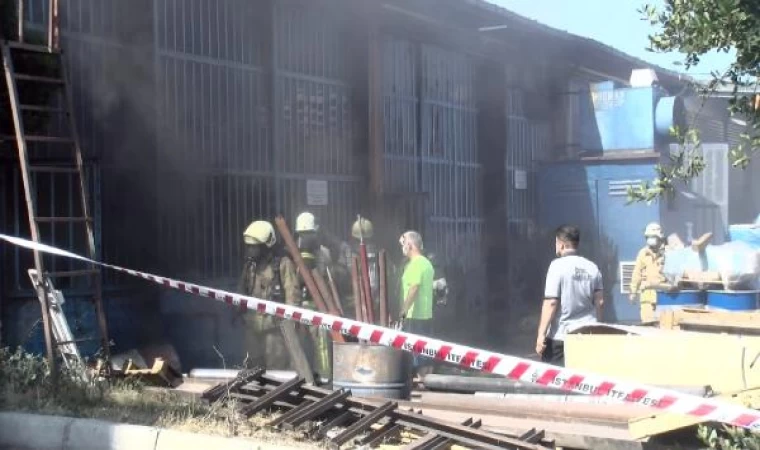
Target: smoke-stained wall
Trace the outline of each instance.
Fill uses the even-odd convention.
[[[61,44],[73,95],[74,113],[87,166],[86,175],[95,223],[97,256],[113,263],[152,269],[155,256],[155,177],[152,169],[155,165],[153,107],[154,87],[152,47],[153,36],[151,2],[147,0],[130,1],[108,0],[98,1],[68,0],[60,2]],[[104,300],[116,351],[146,343],[156,337],[154,289],[132,279],[104,271]],[[32,265],[30,253],[5,248],[3,261],[8,270],[3,270],[4,315],[11,318],[4,333],[9,345],[23,345],[32,350],[43,350],[42,330],[39,324],[39,304],[32,291],[25,270]],[[38,174],[33,177],[37,188],[38,214],[46,216],[80,216],[75,178],[69,174]],[[86,278],[58,279],[57,287],[67,289],[66,311],[76,338],[87,338],[97,334],[90,287]],[[7,160],[2,163],[2,188],[7,210],[3,217],[3,230],[22,236],[29,236],[27,218],[17,161]],[[82,224],[41,225],[42,241],[81,253],[85,252]],[[27,38],[40,39],[44,36],[48,14],[46,0],[25,0],[24,7]],[[60,258],[47,258],[46,267],[51,270],[72,270],[72,261]],[[66,130],[60,127],[62,117],[52,119],[44,133],[57,135]],[[95,351],[96,344],[82,343],[82,349],[87,353]],[[62,154],[59,146],[56,154],[59,161],[74,154]],[[144,325],[138,329],[133,324],[138,320]]]

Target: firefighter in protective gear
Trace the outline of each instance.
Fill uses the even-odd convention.
[[[374,230],[372,222],[365,217],[359,216],[353,223],[351,227],[351,237],[350,242],[343,242],[340,247],[340,264],[350,282],[353,260],[354,257],[360,258],[360,244],[363,240],[367,250],[368,269],[371,293],[374,301],[373,305],[375,308],[375,317],[379,314],[377,302],[379,298],[379,274],[378,251],[374,241]],[[349,315],[355,311],[354,306],[355,299],[350,295],[350,300],[344,301],[344,311]]]
[[[637,296],[640,304],[640,314],[642,322],[650,322],[656,320],[656,293],[655,286],[664,284],[666,280],[663,274],[664,254],[665,247],[663,231],[658,223],[650,223],[645,230],[646,246],[639,251],[635,263],[630,286],[630,301],[635,303]]]
[[[319,274],[326,278],[331,259],[330,251],[323,245],[316,218],[311,212],[303,212],[296,218],[295,229],[299,251],[306,266],[310,271],[316,269]],[[330,337],[326,331],[314,326],[306,326],[306,329],[300,328],[302,334],[307,342],[305,349],[311,360],[313,369],[321,378],[330,378],[331,365],[330,360]],[[316,310],[314,302],[305,286],[303,279],[300,275],[298,279],[301,295],[301,307]]]
[[[244,295],[295,305],[298,298],[298,287],[296,267],[289,257],[281,255],[276,245],[277,241],[273,226],[268,221],[255,221],[249,225],[243,233],[245,262],[240,280],[239,292]],[[269,369],[288,369],[290,365],[290,358],[282,335],[278,326],[280,319],[250,312],[243,315],[246,324],[245,339],[245,349],[248,353],[248,365],[265,367]]]
[[[327,267],[331,264],[331,254],[328,248],[322,242],[322,234],[319,229],[315,216],[311,213],[307,212],[302,212],[296,219],[296,223],[295,230],[297,238],[297,243],[302,257],[305,263],[311,268],[316,268],[324,275]]]

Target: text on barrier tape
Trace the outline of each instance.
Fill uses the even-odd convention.
[[[498,374],[514,380],[585,394],[608,397],[621,401],[646,406],[657,410],[694,416],[706,421],[714,421],[760,431],[760,412],[749,408],[678,392],[625,381],[616,381],[606,377],[511,356],[487,351],[330,315],[306,309],[224,291],[95,261],[70,252],[24,239],[0,234],[0,239],[20,247],[88,262],[150,281],[174,289],[224,302],[232,306],[338,332],[377,344],[423,355],[428,357],[493,374]]]

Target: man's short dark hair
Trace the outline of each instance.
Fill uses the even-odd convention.
[[[580,241],[580,231],[577,226],[567,225],[562,225],[557,229],[555,234],[556,238],[562,242],[569,244],[574,248],[578,248]]]

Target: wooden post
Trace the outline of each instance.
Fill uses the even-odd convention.
[[[295,323],[291,321],[283,320],[279,326],[287,348],[290,355],[292,364],[299,376],[305,379],[307,383],[314,385],[314,378],[313,371],[302,345],[295,328]]]

